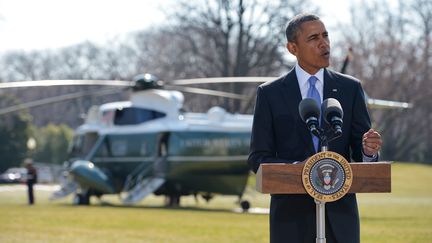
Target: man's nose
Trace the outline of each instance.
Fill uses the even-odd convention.
[[[330,42],[328,38],[322,38],[320,39],[319,48],[325,49],[328,49],[330,46]]]

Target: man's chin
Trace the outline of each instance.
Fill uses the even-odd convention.
[[[321,68],[325,68],[329,67],[330,63],[328,59],[327,61],[323,62],[321,66]]]

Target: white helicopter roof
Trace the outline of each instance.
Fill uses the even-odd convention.
[[[184,100],[184,97],[182,93],[178,91],[168,90],[153,89],[149,90],[139,91],[132,94],[130,101],[125,101],[113,102],[104,104],[99,107],[99,112],[102,113],[106,111],[111,110],[119,109],[133,106],[134,107],[144,108],[154,110],[165,113],[168,116],[173,115],[177,116],[180,108],[182,108]]]
[[[178,91],[172,90],[151,89],[149,90],[140,91],[132,93],[130,101],[122,101],[106,103],[99,106],[100,107],[95,106],[90,108],[87,114],[86,120],[81,129],[90,130],[97,130],[102,125],[108,126],[112,125],[115,110],[131,107],[143,108],[157,111],[165,114],[167,118],[177,118],[179,114],[179,110],[183,107],[184,97],[182,93]]]
[[[131,97],[131,103],[134,107],[138,107],[156,110],[164,113],[168,116],[173,115],[177,116],[179,111],[183,106],[184,101],[184,97],[182,93],[178,91],[174,90],[151,89],[142,91],[134,92]]]

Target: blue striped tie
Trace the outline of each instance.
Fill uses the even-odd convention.
[[[310,98],[314,99],[317,103],[318,107],[322,106],[321,105],[321,98],[319,93],[315,86],[316,83],[318,79],[314,76],[311,76],[308,80],[309,84],[309,88],[307,93],[307,97]],[[312,135],[313,142],[314,146],[316,152],[318,152],[319,140],[317,136]]]

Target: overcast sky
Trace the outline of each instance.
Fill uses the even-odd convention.
[[[75,44],[88,40],[102,43],[106,40],[135,30],[139,30],[163,21],[164,16],[158,5],[166,6],[170,0],[153,1],[149,0],[0,0],[0,52],[19,49],[26,50],[56,48]],[[316,0],[316,4],[322,8],[322,21],[330,28],[340,22],[348,22],[349,14],[349,2],[359,0],[328,0],[324,1]]]

